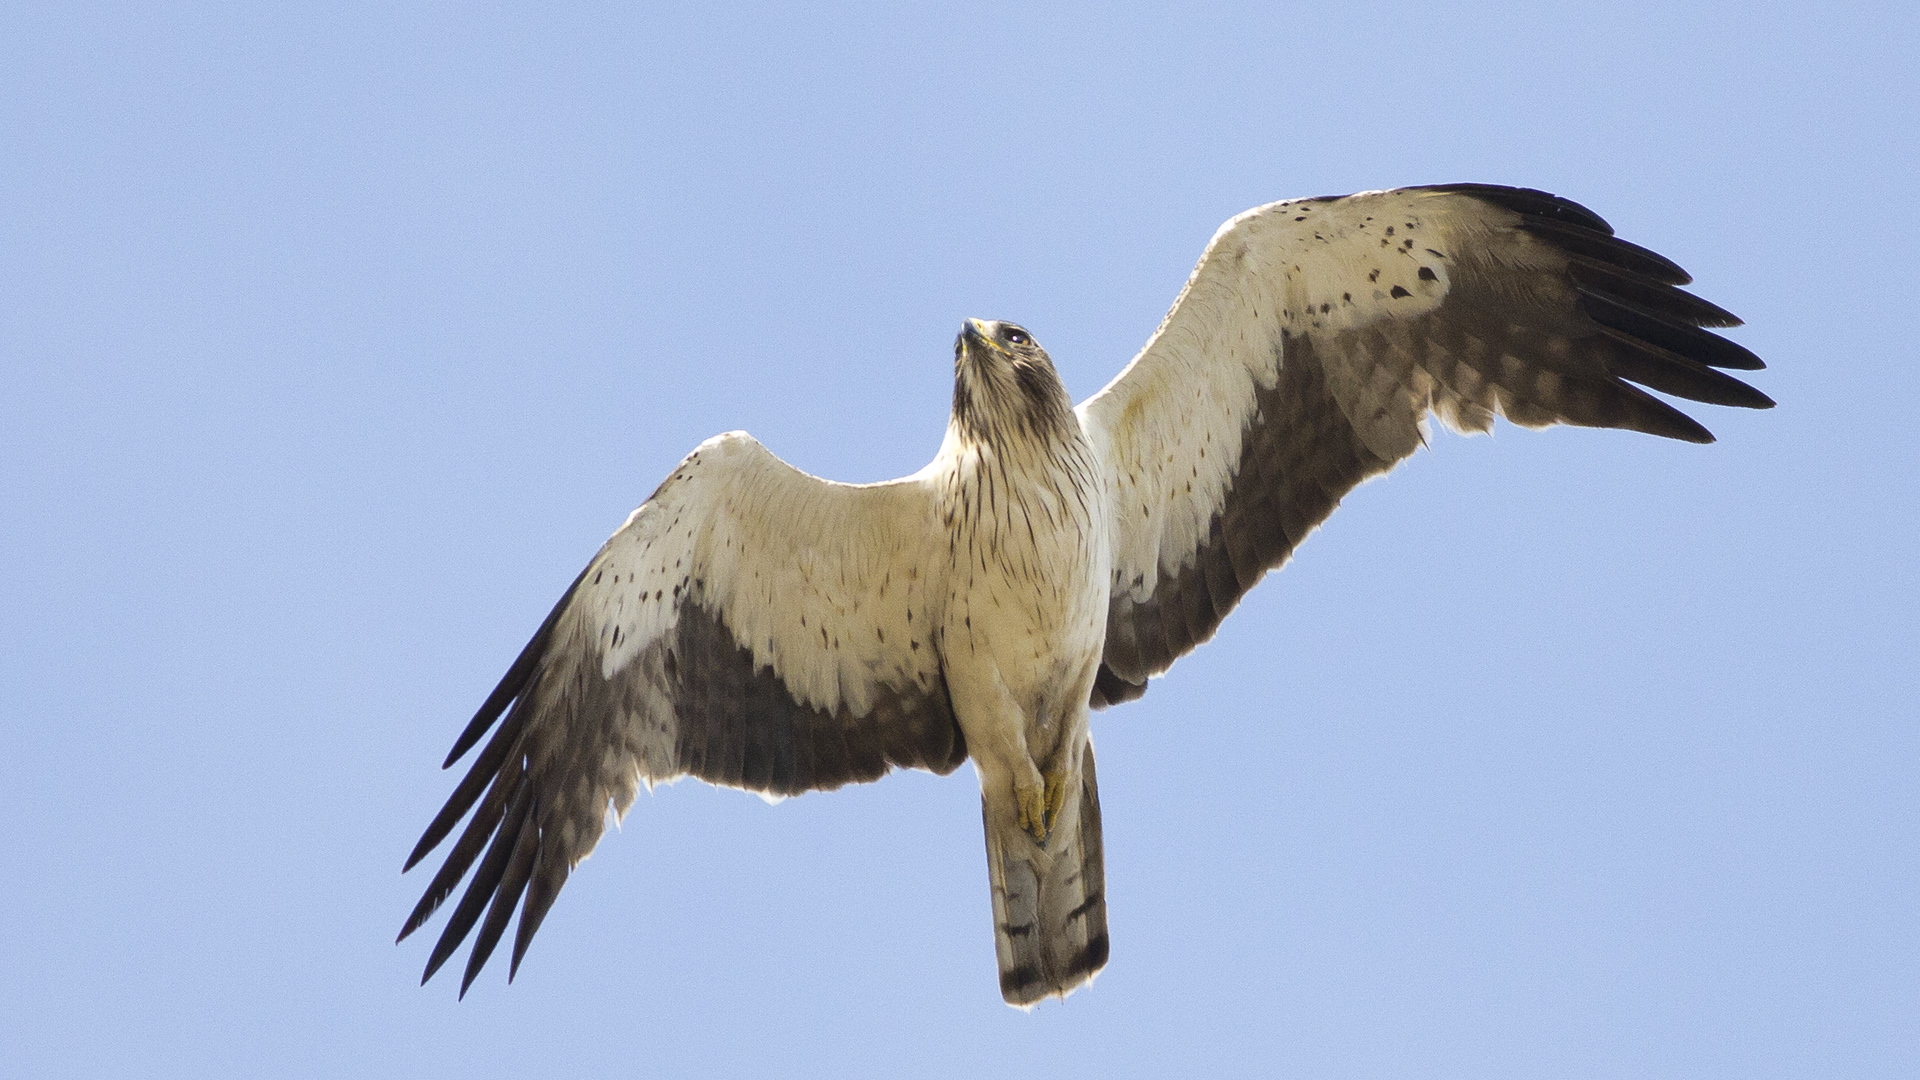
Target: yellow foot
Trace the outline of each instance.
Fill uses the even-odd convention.
[[[1049,830],[1047,811],[1047,791],[1040,787],[1024,788],[1016,787],[1015,792],[1018,809],[1018,825],[1037,841],[1044,844]]]
[[[1067,773],[1044,773],[1042,787],[1021,790],[1015,789],[1018,806],[1018,825],[1038,842],[1045,843],[1057,821],[1064,805],[1069,777]]]

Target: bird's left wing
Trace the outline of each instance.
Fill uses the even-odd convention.
[[[916,478],[871,485],[840,485],[809,476],[784,463],[743,432],[716,437],[696,449],[603,547],[556,606],[455,744],[449,766],[499,726],[406,862],[409,869],[448,836],[470,809],[473,816],[404,927],[402,939],[425,922],[476,862],[480,864],[426,965],[429,979],[484,915],[461,993],[488,958],[524,894],[512,960],[513,970],[571,870],[597,843],[609,808],[623,815],[639,787],[687,776],[778,796],[876,779],[896,765],[950,773],[967,755],[931,639],[942,584],[929,578],[945,549],[928,486]]]
[[[1210,636],[1243,594],[1290,553],[1356,483],[1389,469],[1423,443],[1429,411],[1459,430],[1487,431],[1497,413],[1531,428],[1558,423],[1623,428],[1700,443],[1713,440],[1701,425],[1631,383],[1701,402],[1750,407],[1771,406],[1765,395],[1715,369],[1762,367],[1750,351],[1701,328],[1739,325],[1731,314],[1676,287],[1690,279],[1675,263],[1615,237],[1606,222],[1580,205],[1536,190],[1453,184],[1277,203],[1240,214],[1219,230],[1156,334],[1115,381],[1076,410],[1106,472],[1113,572],[1105,653],[1092,698],[1096,707],[1140,696],[1149,678]]]

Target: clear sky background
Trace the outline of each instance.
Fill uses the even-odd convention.
[[[1920,219],[1920,19],[1912,5],[1386,3],[1199,7],[648,6],[6,4],[0,41],[0,1074],[37,1077],[738,1075],[1508,1077],[1885,1077],[1920,1068],[1920,443],[1912,423]],[[1573,197],[1694,272],[1700,293],[1742,315],[1776,411],[1689,408],[1721,437],[1711,448],[1592,430],[1448,436],[1347,505],[1145,700],[1097,715],[1113,954],[1094,987],[1024,1015],[998,1001],[975,777],[914,774],[778,805],[686,782],[645,797],[568,885],[512,987],[497,960],[459,1004],[456,970],[417,987],[433,934],[391,944],[426,877],[398,867],[456,777],[436,767],[462,725],[583,562],[689,448],[740,427],[807,471],[861,482],[912,472],[934,453],[947,415],[952,338],[965,316],[1020,320],[1049,348],[1076,399],[1096,391],[1144,342],[1220,221],[1271,199],[1460,180],[1531,185]]]

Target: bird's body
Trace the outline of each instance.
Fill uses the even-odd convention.
[[[970,322],[956,350],[956,409],[941,451],[929,469],[939,490],[939,512],[949,543],[940,651],[954,712],[980,776],[1002,990],[1009,1000],[1024,1004],[1069,988],[1103,964],[1107,954],[1104,885],[1097,849],[1100,839],[1088,736],[1090,701],[1104,639],[1111,564],[1104,487],[1092,447],[1049,361],[1017,326]],[[980,423],[982,414],[1028,422]]]
[[[1017,1006],[1071,991],[1104,965],[1108,952],[1101,830],[1089,711],[1144,694],[1148,680],[1211,634],[1239,599],[1328,515],[1346,491],[1422,446],[1430,411],[1460,430],[1487,431],[1496,413],[1530,426],[1572,422],[1709,442],[1705,429],[1623,378],[1696,400],[1764,408],[1766,397],[1714,369],[1760,366],[1747,351],[1699,328],[1738,321],[1675,287],[1686,275],[1661,257],[1620,241],[1585,208],[1537,191],[1458,185],[1269,204],[1223,225],[1153,339],[1110,386],[1075,409],[1042,349],[1017,325],[970,320],[956,345],[953,416],[935,461],[911,477],[875,485],[835,485],[792,469],[743,432],[715,437],[692,452],[591,561],[457,741],[449,765],[499,726],[408,862],[409,867],[474,814],[401,934],[421,926],[477,860],[479,868],[428,962],[428,977],[479,924],[466,981],[482,967],[523,897],[514,967],[571,870],[598,842],[608,807],[624,814],[639,787],[685,775],[780,796],[877,778],[895,765],[949,773],[970,756],[980,778],[1001,992]]]

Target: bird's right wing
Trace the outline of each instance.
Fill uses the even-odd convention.
[[[1705,428],[1635,385],[1712,404],[1768,408],[1766,396],[1716,369],[1763,367],[1751,352],[1702,328],[1738,325],[1733,315],[1676,287],[1690,278],[1668,259],[1613,237],[1608,223],[1574,202],[1526,189],[1454,184],[1276,203],[1241,214],[1219,229],[1165,320],[1138,356],[1111,384],[1076,410],[1105,467],[1114,565],[1105,653],[1092,699],[1097,706],[1139,697],[1150,678],[1210,636],[1243,594],[1287,557],[1357,483],[1391,468],[1423,443],[1429,411],[1460,430],[1488,431],[1496,414],[1530,428],[1560,423],[1622,428],[1696,442],[1712,441]]]
[[[624,814],[639,787],[686,775],[778,796],[876,779],[896,765],[950,773],[968,756],[933,645],[946,543],[930,489],[919,477],[872,485],[834,484],[795,470],[742,432],[716,437],[695,450],[602,548],[547,618],[455,744],[448,767],[496,729],[406,862],[409,869],[446,838],[470,809],[473,815],[401,932],[402,939],[423,924],[479,858],[479,867],[426,965],[429,979],[486,913],[463,980],[462,993],[487,959],[525,894],[512,960],[514,970],[570,871],[596,845],[609,809]]]

